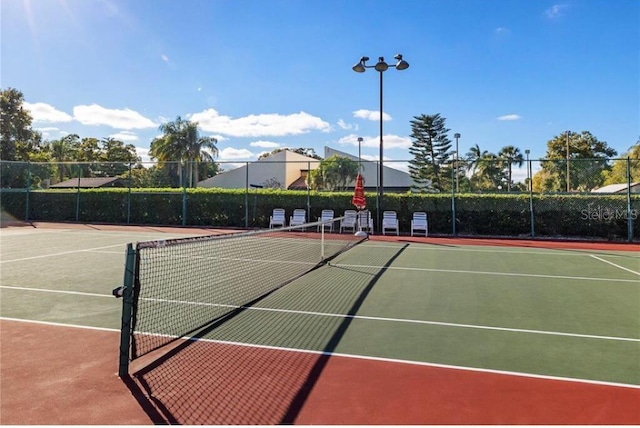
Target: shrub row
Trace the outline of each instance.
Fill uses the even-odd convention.
[[[284,208],[289,215],[296,208],[308,209],[310,221],[316,221],[323,209],[334,209],[337,217],[348,209],[353,209],[350,192],[331,193],[264,189],[252,190],[189,189],[185,192],[178,189],[84,189],[79,192],[58,190],[34,191],[28,193],[28,215],[26,211],[26,191],[1,191],[2,210],[17,218],[32,221],[56,221],[145,224],[154,225],[179,225],[184,224],[188,225],[226,227],[267,227],[272,209],[276,207]],[[384,194],[383,209],[398,212],[401,231],[409,232],[412,212],[425,210],[428,214],[430,234],[453,234],[453,213],[455,208],[455,233],[460,235],[515,236],[531,236],[531,219],[529,194],[510,194],[488,195],[465,194],[456,196],[437,194]],[[627,195],[533,195],[533,221],[536,236],[602,238],[627,240]],[[640,195],[633,195],[632,202],[633,238],[640,239]],[[367,202],[375,220],[377,216],[375,193],[367,193]]]

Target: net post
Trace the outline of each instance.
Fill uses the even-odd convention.
[[[130,350],[132,325],[134,273],[136,253],[133,246],[130,242],[127,247],[124,278],[122,290],[123,305],[122,306],[121,333],[119,365],[118,375],[122,378],[127,377],[129,372]]]

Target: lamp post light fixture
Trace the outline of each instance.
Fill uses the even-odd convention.
[[[398,63],[389,65],[385,62],[384,57],[379,57],[378,62],[374,65],[367,65],[366,63],[370,58],[365,56],[361,57],[360,61],[351,68],[356,72],[361,73],[365,72],[367,68],[373,68],[380,73],[379,83],[380,91],[379,95],[380,109],[379,152],[379,172],[378,203],[382,205],[383,189],[383,73],[391,67],[401,71],[409,68],[409,64],[404,60],[402,54],[396,54],[394,57]],[[380,215],[378,208],[378,218]]]
[[[461,134],[459,133],[455,133],[454,136],[456,142],[455,163],[455,167],[456,187],[456,193],[459,193],[459,181],[458,168],[459,150],[458,145],[458,141],[461,136]]]

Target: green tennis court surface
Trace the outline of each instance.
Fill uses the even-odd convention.
[[[229,344],[247,349],[277,349],[352,356],[530,376],[603,383],[633,388],[640,387],[640,259],[635,251],[472,246],[444,240],[419,242],[381,241],[373,238],[338,256],[334,260],[279,289],[202,335],[202,343]],[[1,230],[2,284],[0,291],[2,317],[120,329],[121,301],[111,297],[111,290],[122,284],[126,243],[167,238],[169,234],[154,230],[132,232],[116,231],[21,229]],[[113,350],[114,371],[117,367],[118,349]],[[260,261],[260,270],[265,257],[248,254]],[[246,277],[237,287],[248,286]],[[262,280],[259,271],[253,280]]]

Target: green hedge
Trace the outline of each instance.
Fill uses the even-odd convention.
[[[283,207],[289,214],[296,208],[308,208],[311,221],[315,221],[324,209],[334,209],[337,217],[348,209],[353,209],[350,192],[327,192],[287,191],[269,189],[231,190],[199,189],[175,189],[83,189],[79,193],[75,190],[41,190],[29,192],[29,206],[28,221],[57,221],[170,225],[183,225],[183,200],[187,201],[185,225],[228,227],[267,227],[272,208]],[[535,236],[561,237],[604,238],[618,240],[627,240],[627,195],[576,195],[533,195]],[[455,197],[455,230],[457,235],[498,236],[531,236],[530,200],[528,194],[462,194]],[[401,230],[408,233],[412,214],[415,210],[428,212],[430,234],[453,234],[453,207],[451,195],[435,194],[384,194],[383,209],[397,211]],[[2,209],[17,219],[25,219],[27,192],[3,189],[0,194]],[[632,195],[633,238],[640,240],[640,195]],[[369,208],[376,220],[376,193],[366,193]]]

